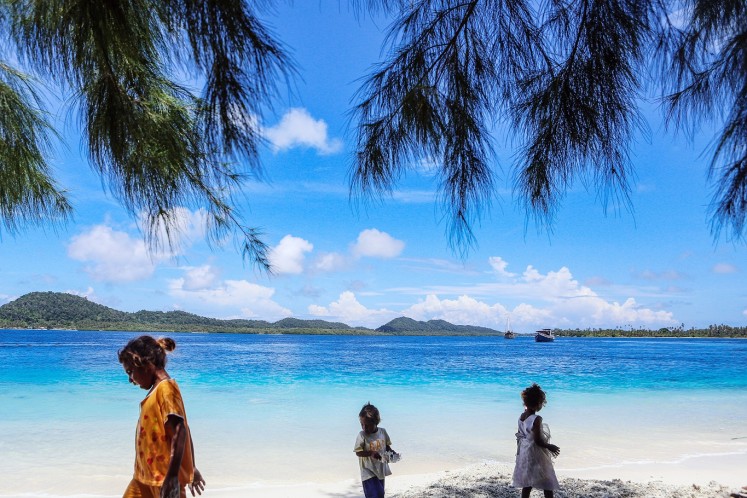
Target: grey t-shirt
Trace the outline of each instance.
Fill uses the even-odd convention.
[[[374,434],[368,434],[364,431],[360,431],[356,439],[354,452],[365,451],[384,452],[387,446],[391,446],[391,441],[385,429],[380,426]],[[375,477],[382,480],[391,473],[389,465],[381,460],[370,457],[359,457],[359,462],[362,481]]]

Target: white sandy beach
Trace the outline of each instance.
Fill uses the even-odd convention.
[[[708,498],[727,497],[740,486],[703,478],[709,471],[703,468],[692,480],[687,478],[690,469],[683,468],[678,471],[660,466],[655,466],[648,471],[638,474],[629,471],[623,472],[624,476],[614,477],[611,472],[608,477],[581,478],[559,473],[561,488],[555,495],[559,498],[668,498],[672,497],[693,498]],[[393,477],[387,479],[387,495],[394,498],[517,498],[520,492],[511,486],[511,468],[505,464],[483,463],[456,470],[429,474]],[[237,489],[207,490],[205,497],[237,498],[241,497],[266,498],[358,498],[362,496],[359,482],[351,480],[337,483],[326,483],[268,486]],[[542,496],[541,491],[534,491],[532,496]],[[729,480],[733,482],[742,482],[733,476]],[[720,475],[719,471],[714,468],[714,475]],[[644,474],[652,474],[647,479]],[[657,475],[665,477],[660,480]]]
[[[636,404],[629,407],[594,404],[595,411],[604,407],[607,416],[578,409],[564,411],[562,402],[547,413],[549,419],[558,421],[553,439],[562,447],[555,466],[562,487],[557,497],[687,497],[700,498],[725,497],[747,483],[747,437],[743,419],[729,416],[716,423],[702,411],[692,408],[676,424],[666,425],[668,420],[659,418],[662,427],[656,427],[657,412],[639,397]],[[197,436],[198,466],[208,482],[204,498],[360,498],[362,494],[357,465],[351,441],[356,429],[346,414],[356,407],[330,407],[312,420],[326,420],[326,425],[293,423],[296,419],[254,418],[246,431],[234,426],[220,415],[196,417],[193,429]],[[392,498],[499,497],[519,497],[510,484],[514,451],[512,412],[493,417],[472,417],[464,405],[460,416],[469,423],[457,424],[451,411],[441,410],[446,422],[438,432],[422,423],[422,417],[391,410],[387,422],[396,429],[396,449],[404,454],[402,461],[392,465],[393,475],[387,478],[387,496]],[[0,453],[14,455],[5,468],[13,477],[0,492],[0,497],[58,498],[117,498],[132,475],[132,413],[117,420],[104,419],[90,426],[95,443],[74,438],[80,426],[76,421],[47,423],[39,420],[33,432],[13,430],[9,425],[0,446]],[[737,406],[745,401],[744,396],[721,404],[735,404],[723,413],[737,413]],[[613,424],[612,412],[621,418],[614,421],[615,430],[606,430],[592,421]],[[704,412],[714,404],[699,400]],[[238,412],[223,404],[227,414],[234,416]],[[676,399],[668,397],[668,406],[677,407]],[[31,441],[34,451],[23,450]]]
[[[672,497],[695,498],[711,498],[726,497],[746,482],[747,454],[737,454],[686,459],[681,461],[623,465],[600,468],[558,471],[561,488],[555,495],[559,498],[668,498]],[[393,498],[517,498],[520,492],[511,486],[512,467],[506,463],[486,462],[459,469],[426,474],[393,475],[387,479],[387,495]],[[359,498],[363,495],[358,480],[327,483],[302,483],[290,485],[258,485],[253,487],[226,489],[209,489],[205,497],[236,498],[250,497],[255,498]],[[542,496],[541,491],[535,490],[532,496]]]
[[[729,497],[730,487],[713,481],[702,484],[674,484],[668,481],[650,480],[639,480],[633,481],[616,478],[602,479],[580,479],[559,474],[561,489],[554,495],[559,498],[614,498],[618,497],[665,498],[675,497],[684,498],[706,498]],[[520,493],[511,486],[511,469],[497,465],[485,464],[453,472],[444,473],[439,479],[425,486],[415,486],[393,495],[397,498],[516,498]],[[533,491],[532,496],[542,496],[542,491]]]

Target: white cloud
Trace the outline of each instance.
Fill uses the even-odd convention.
[[[291,311],[275,302],[272,298],[275,292],[273,288],[266,287],[243,280],[225,280],[215,287],[192,290],[186,287],[184,278],[172,279],[169,284],[169,294],[178,299],[209,305],[210,309],[214,311],[216,306],[232,309],[239,309],[243,317],[268,320],[275,320],[292,315]],[[189,305],[184,309],[192,309]]]
[[[170,222],[171,247],[169,248],[176,255],[183,253],[184,250],[192,245],[197,239],[204,239],[206,233],[208,216],[207,211],[202,208],[195,211],[182,207],[178,207],[171,210],[165,215]],[[163,219],[159,219],[155,228],[155,232],[161,245],[165,247],[169,241]],[[147,228],[146,220],[144,214],[141,214],[139,218],[139,225],[145,229]]]
[[[361,231],[355,242],[350,244],[349,248],[350,254],[343,254],[336,252],[321,253],[307,266],[306,261],[306,255],[314,250],[314,245],[303,238],[287,235],[274,247],[269,252],[268,257],[275,273],[280,274],[300,274],[307,270],[314,272],[331,272],[347,270],[354,264],[355,260],[364,257],[369,257],[386,259],[398,256],[402,251],[405,245],[402,241],[395,239],[388,234],[375,229],[368,229]]]
[[[305,253],[313,251],[313,244],[301,238],[287,235],[268,253],[268,258],[274,272],[281,274],[299,274],[303,272],[304,268]]]
[[[497,275],[501,277],[514,277],[516,274],[508,272],[506,270],[508,263],[504,261],[501,257],[497,256],[489,257],[489,263],[492,268]]]
[[[530,264],[522,274],[504,278],[500,282],[453,288],[444,287],[438,290],[420,289],[425,297],[419,302],[404,310],[402,314],[418,320],[442,319],[453,323],[485,326],[501,330],[504,326],[509,315],[512,324],[518,331],[529,332],[536,328],[551,327],[578,328],[595,327],[623,327],[634,325],[657,327],[678,324],[671,312],[649,308],[641,305],[632,297],[627,297],[620,301],[605,299],[586,286],[580,284],[566,267],[543,274]],[[503,272],[504,277],[509,274],[505,270],[507,265],[500,257],[489,261],[492,268]],[[447,293],[459,296],[455,298],[439,297]],[[493,298],[474,298],[475,293]],[[409,289],[398,289],[407,293]]]
[[[273,145],[276,150],[285,150],[295,147],[306,147],[315,149],[322,154],[331,154],[342,150],[342,140],[329,138],[327,124],[322,120],[315,120],[306,109],[298,108],[292,108],[284,115],[276,126],[264,129],[264,134]]]
[[[69,258],[85,263],[82,269],[97,281],[112,282],[128,282],[146,279],[152,276],[157,264],[180,255],[197,239],[205,236],[207,213],[202,209],[195,211],[180,207],[172,210],[169,215],[173,223],[171,246],[168,250],[164,250],[167,240],[164,225],[160,222],[155,230],[159,243],[149,248],[141,236],[133,237],[129,233],[113,229],[108,222],[94,226],[88,230],[72,237],[66,249]],[[141,215],[138,220],[140,227],[145,227],[145,217]]]
[[[551,312],[549,317],[556,323],[547,323],[543,326],[586,327],[596,327],[600,326],[621,327],[632,324],[657,326],[677,323],[670,312],[650,309],[640,306],[633,297],[626,298],[622,303],[605,300],[588,287],[582,285],[574,279],[569,269],[564,267],[557,271],[543,275],[531,266],[528,266],[519,285],[525,287],[528,294],[534,294],[537,299],[545,302],[544,310]],[[512,312],[512,318],[517,315]]]
[[[433,319],[442,319],[454,324],[469,325],[476,325],[494,327],[506,322],[507,310],[503,305],[497,303],[490,305],[463,294],[454,300],[446,299],[441,300],[436,295],[428,295],[424,300],[403,311],[404,315],[416,320],[427,321]]]
[[[384,232],[374,229],[366,229],[361,232],[354,243],[350,244],[350,256],[335,252],[323,253],[318,256],[315,261],[312,268],[317,271],[322,272],[330,272],[347,270],[352,266],[356,259],[363,257],[369,257],[387,259],[396,257],[401,253],[405,246],[404,242],[396,239]]]
[[[719,263],[713,266],[712,272],[719,274],[730,274],[738,272],[738,268],[732,264],[724,263]]]
[[[343,291],[337,300],[325,307],[316,305],[311,305],[307,308],[310,314],[324,319],[330,321],[340,321],[349,325],[358,326],[364,326],[372,328],[378,327],[400,315],[398,313],[385,309],[372,310],[367,308],[359,302],[357,300],[354,293],[350,291]]]
[[[85,298],[97,302],[95,298],[95,293],[93,287],[89,286],[86,291],[70,290],[66,290],[63,292]]]
[[[366,229],[361,232],[356,241],[351,248],[352,254],[356,257],[392,258],[398,256],[404,248],[405,244],[401,241],[394,238],[387,233],[374,229]]]
[[[214,267],[210,265],[204,265],[197,267],[189,267],[185,269],[183,288],[188,291],[194,291],[207,289],[214,285],[219,280],[220,272]]]
[[[126,282],[146,279],[153,274],[157,262],[163,259],[163,255],[156,254],[150,255],[142,239],[135,239],[125,232],[117,231],[108,226],[98,225],[85,232],[73,237],[67,249],[68,256],[73,259],[85,263],[83,270],[96,280],[108,282]]]
[[[106,306],[116,308],[120,304],[121,300],[114,296],[110,296],[107,298],[101,297],[95,292],[93,287],[89,286],[85,291],[81,291],[73,289],[66,290],[62,292],[85,298],[86,299],[92,302]]]

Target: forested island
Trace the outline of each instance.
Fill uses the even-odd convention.
[[[452,324],[443,320],[418,321],[404,317],[397,318],[375,329],[360,327],[351,327],[345,323],[287,318],[274,322],[259,320],[237,319],[224,320],[205,317],[182,311],[152,311],[124,312],[95,303],[83,297],[60,292],[34,292],[25,295],[0,307],[0,329],[61,329],[160,332],[201,332],[224,333],[357,335],[439,335],[462,336],[501,336],[504,332],[485,327]],[[747,327],[736,327],[725,325],[712,325],[704,329],[685,329],[684,326],[651,330],[647,329],[553,329],[557,337],[692,337],[747,338]]]
[[[442,320],[418,321],[403,317],[397,318],[378,328],[352,327],[344,323],[292,318],[285,318],[275,322],[260,320],[236,319],[224,320],[205,317],[182,311],[140,311],[133,313],[116,310],[90,301],[86,298],[66,293],[50,292],[34,292],[25,295],[0,307],[0,329],[61,329],[158,332],[202,332],[225,333],[281,334],[370,335],[431,335],[494,336],[504,334],[499,331],[484,327],[452,324]]]
[[[587,329],[571,329],[555,330],[555,335],[562,337],[637,337],[641,338],[646,337],[668,337],[735,338],[747,338],[747,327],[738,327],[721,324],[719,325],[710,325],[706,328],[695,328],[685,329],[683,326],[657,329],[646,329],[642,328],[634,329],[607,329],[603,328]]]

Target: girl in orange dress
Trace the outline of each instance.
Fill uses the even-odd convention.
[[[201,494],[206,483],[194,464],[194,451],[182,398],[176,381],[169,376],[165,369],[166,353],[175,350],[175,342],[169,338],[156,339],[145,335],[131,340],[118,354],[118,358],[128,376],[130,382],[149,392],[140,404],[140,415],[136,430],[135,440],[136,452],[133,478],[125,491],[123,498],[186,498],[185,486],[189,486],[192,495]]]

